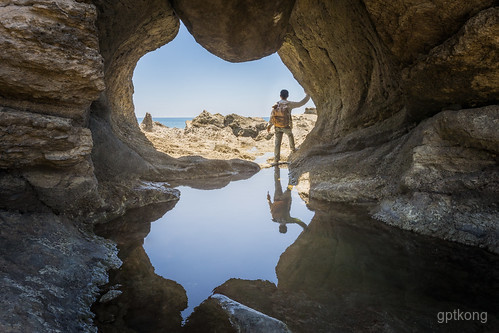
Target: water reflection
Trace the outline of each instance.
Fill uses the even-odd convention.
[[[251,179],[235,182],[222,189],[210,192],[181,187],[182,197],[173,210],[173,203],[148,207],[130,212],[125,216],[99,228],[99,233],[118,242],[123,266],[119,271],[112,272],[109,287],[120,289],[123,293],[112,301],[94,305],[100,332],[156,332],[181,330],[181,311],[186,307],[185,287],[190,306],[184,316],[215,291],[283,321],[295,332],[492,332],[499,326],[499,262],[497,256],[482,250],[437,240],[387,226],[370,218],[365,208],[310,202],[315,214],[308,209],[292,187],[283,188],[286,170],[268,169],[260,172]],[[486,314],[486,323],[476,320],[453,320],[439,324],[439,313],[448,314],[454,311]],[[279,233],[273,220],[289,228],[287,234]],[[214,321],[211,316],[199,320]],[[311,221],[308,225],[294,220]]]
[[[297,218],[291,217],[290,213],[291,209],[292,200],[291,191],[294,186],[289,184],[289,181],[285,191],[283,193],[282,186],[280,176],[280,170],[279,166],[274,166],[274,184],[275,188],[274,193],[274,202],[272,202],[271,197],[269,192],[267,192],[267,202],[268,202],[272,218],[272,221],[279,223],[279,233],[287,233],[287,225],[285,224],[296,223],[304,229],[308,226],[304,222]]]
[[[499,299],[499,280],[498,257],[482,250],[436,240],[386,226],[370,219],[365,211],[345,206],[316,205],[316,214],[306,230],[282,255],[276,268],[278,279],[278,288],[272,288],[259,281],[230,280],[216,289],[216,291],[283,321],[295,332],[491,332],[498,327]],[[476,320],[451,320],[446,323],[439,323],[440,318],[453,311],[463,313],[477,313]]]
[[[119,296],[107,302],[96,302],[91,309],[96,314],[95,323],[100,332],[178,332],[181,328],[182,317],[180,313],[187,305],[187,299],[183,287],[177,283],[157,275],[143,248],[144,239],[149,232],[151,223],[162,216],[175,205],[174,201],[168,203],[151,205],[143,208],[128,211],[126,215],[108,223],[96,226],[96,233],[104,237],[111,239],[117,243],[119,250],[119,256],[123,263],[120,269],[110,272],[110,283],[103,288],[103,294],[111,290],[122,292]]]
[[[250,179],[233,182],[221,189],[209,191],[181,187],[181,198],[176,207],[159,220],[152,224],[150,233],[145,240],[144,247],[158,274],[178,282],[186,289],[190,306],[183,312],[184,317],[188,316],[196,306],[212,294],[212,290],[230,278],[261,279],[277,283],[275,268],[280,256],[288,246],[292,244],[303,230],[295,224],[289,227],[287,234],[280,234],[274,223],[265,198],[270,189],[270,195],[280,196],[272,191],[282,189],[279,178],[274,177],[280,170],[264,169]],[[290,204],[293,199],[293,204],[288,207],[288,214],[307,222],[311,220],[313,214],[299,197],[296,191],[287,191]],[[287,169],[283,169],[283,186],[286,186]]]

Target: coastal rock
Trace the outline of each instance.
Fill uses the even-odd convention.
[[[434,316],[442,308],[455,307],[465,311],[488,311],[487,322],[471,321],[453,321],[446,324],[448,329],[469,331],[493,329],[499,321],[499,317],[492,314],[497,307],[494,296],[490,294],[490,288],[497,282],[497,256],[481,249],[445,242],[384,225],[370,219],[366,207],[313,201],[309,206],[316,213],[307,228],[281,255],[276,267],[277,285],[268,281],[256,280],[231,279],[215,288],[215,292],[284,322],[292,332],[381,331],[404,331],[408,326],[417,331],[432,331],[442,329]]]
[[[93,4],[71,0],[58,0],[49,2],[40,0],[31,1],[4,1],[0,7],[0,36],[0,61],[2,65],[0,69],[0,105],[30,110],[74,119],[81,123],[87,118],[87,110],[93,100],[97,99],[99,95],[104,89],[103,59],[99,51],[99,42],[95,25],[97,13]]]
[[[201,114],[200,114],[189,122],[189,126],[188,127],[192,126],[193,127],[203,127],[208,125],[212,125],[219,128],[223,128],[225,126],[224,123],[224,116],[218,113],[214,114],[212,114],[205,110],[203,110]]]
[[[0,168],[21,168],[39,166],[54,167],[61,168],[74,166],[85,161],[89,158],[93,144],[90,129],[76,126],[71,119],[37,114],[0,107],[0,129],[1,133],[0,152]]]
[[[187,320],[185,327],[187,332],[197,332],[201,330],[205,332],[263,332],[284,333],[291,332],[283,322],[235,301],[224,295],[220,294],[214,294],[195,309],[193,313]]]
[[[457,33],[441,44],[435,47],[421,60],[403,70],[404,84],[415,102],[423,106],[431,106],[436,105],[445,107],[458,104],[465,108],[496,103],[499,95],[499,80],[497,76],[499,69],[499,42],[497,38],[499,31],[499,7],[493,7],[479,12],[464,24]],[[483,7],[487,1],[483,1],[478,8]],[[468,2],[465,6],[472,6],[472,2]],[[471,7],[474,13],[476,8]]]
[[[0,250],[1,255],[0,276],[1,281],[0,290],[2,297],[0,301],[0,328],[1,332],[17,332],[21,331],[36,332],[60,331],[73,332],[95,332],[93,321],[94,314],[89,310],[99,290],[99,286],[106,284],[108,280],[107,270],[116,269],[122,264],[117,257],[117,249],[112,243],[90,233],[78,229],[73,221],[50,213],[22,214],[14,212],[0,211]]]
[[[274,152],[273,130],[269,133],[265,130],[268,123],[261,118],[247,117],[231,114],[224,117],[219,114],[212,114],[204,110],[201,114],[188,123],[185,129],[171,128],[155,125],[152,132],[144,132],[155,148],[174,157],[197,155],[207,158],[212,158],[229,160],[235,158],[253,161],[258,157]],[[298,114],[292,116],[294,126],[293,131],[296,145],[299,146],[314,126],[317,116],[313,115]],[[282,153],[284,160],[291,153],[287,140],[283,140]],[[266,161],[261,161],[260,166],[267,166]]]
[[[285,0],[271,1],[260,0],[254,1],[250,4],[243,0],[231,1],[211,0],[207,1],[197,0],[172,0],[172,4],[177,14],[182,20],[196,41],[212,53],[228,61],[238,62],[258,59],[276,52],[281,45],[288,26],[288,21],[293,9],[294,0],[290,1]]]
[[[469,244],[483,246],[495,252],[498,236],[492,220],[497,218],[498,197],[497,178],[497,161],[494,153],[475,146],[453,135],[431,129],[433,121],[443,128],[452,125],[439,119],[457,120],[450,112],[439,115],[445,109],[466,109],[457,112],[471,117],[467,126],[476,129],[471,123],[483,116],[493,125],[499,93],[496,77],[499,69],[497,59],[497,10],[492,1],[472,1],[462,6],[446,1],[426,1],[415,3],[408,0],[396,1],[387,5],[377,0],[321,2],[313,0],[297,0],[290,21],[291,28],[278,54],[312,98],[317,108],[317,123],[296,154],[292,155],[290,168],[295,179],[308,172],[310,183],[308,197],[341,202],[375,202],[383,206],[383,220],[405,228]],[[407,184],[403,180],[411,166],[421,178],[409,177],[417,184],[425,183],[424,188]],[[425,218],[428,224],[412,227],[409,222],[416,215],[419,222]],[[488,126],[479,121],[483,129],[478,135],[488,135]],[[413,159],[429,160],[419,169]],[[483,137],[498,146],[497,138]],[[435,137],[422,134],[426,131],[439,134]],[[387,202],[393,202],[394,209],[389,211]],[[459,227],[453,223],[459,213]]]
[[[305,107],[305,111],[304,114],[317,114],[317,109],[315,108],[311,108],[307,107],[306,109]]]
[[[294,178],[306,175],[308,193],[302,193],[304,197],[340,202],[368,201],[381,203],[374,216],[388,223],[429,235],[437,235],[442,238],[485,247],[494,252],[498,252],[496,222],[499,218],[497,195],[499,191],[497,159],[498,138],[496,129],[499,124],[499,105],[480,108],[456,111],[445,111],[423,122],[406,135],[379,146],[360,148],[354,151],[347,150],[341,145],[330,149],[330,155],[317,154],[309,155],[306,161],[295,161]],[[313,171],[308,168],[309,162],[314,166]],[[352,143],[357,138],[352,135]]]
[[[143,120],[141,124],[141,128],[145,131],[150,132],[153,130],[153,122],[152,117],[150,113],[146,113]]]
[[[249,137],[256,138],[261,131],[265,130],[268,124],[266,121],[261,118],[247,117],[243,117],[239,115],[235,114],[230,114],[224,117],[224,126],[227,126],[231,128],[235,136]]]
[[[95,0],[5,1],[0,6],[0,101],[1,109],[0,207],[3,243],[22,253],[20,258],[12,254],[1,269],[6,270],[2,307],[17,311],[0,311],[2,330],[55,331],[92,330],[84,309],[97,296],[87,290],[95,286],[93,275],[102,278],[112,259],[95,259],[102,246],[89,240],[74,226],[102,222],[124,213],[128,208],[174,199],[176,193],[170,188],[143,185],[153,182],[213,188],[254,174],[260,168],[253,162],[229,159],[235,155],[249,159],[257,156],[250,150],[269,151],[273,141],[234,135],[232,127],[213,133],[202,127],[191,129],[197,143],[185,143],[189,133],[171,134],[172,140],[161,144],[156,128],[146,136],[140,129],[134,113],[132,76],[137,61],[145,54],[173,40],[182,21],[204,48],[234,63],[259,58],[278,50],[280,57],[317,106],[317,123],[292,156],[290,168],[295,179],[308,179],[308,197],[332,201],[371,202],[374,215],[385,222],[422,233],[486,248],[497,253],[498,172],[497,161],[498,66],[497,55],[497,7],[494,0],[458,2],[448,0],[424,1],[335,0],[257,1],[171,1]],[[227,160],[211,160],[195,155],[197,145],[207,154],[224,156]],[[42,270],[37,264],[55,260],[61,268]],[[64,281],[46,290],[42,288],[54,281]],[[39,237],[32,234],[39,229],[48,233]],[[250,127],[236,125],[237,133]],[[170,150],[184,157],[166,155]],[[239,141],[232,147],[226,139]],[[72,286],[79,288],[72,297]]]

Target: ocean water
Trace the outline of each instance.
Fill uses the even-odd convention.
[[[164,125],[171,128],[181,128],[181,129],[185,128],[185,122],[194,118],[192,117],[156,117],[158,118],[153,118],[153,121],[155,121],[159,122]],[[137,120],[139,124],[143,121],[143,117],[137,117]]]
[[[193,117],[156,117],[158,118],[153,118],[153,121],[155,121],[159,122],[164,125],[171,128],[179,128],[184,129],[185,127],[185,122],[193,119]],[[137,120],[139,124],[143,121],[143,117],[137,117]],[[265,121],[269,121],[270,117],[262,117]]]

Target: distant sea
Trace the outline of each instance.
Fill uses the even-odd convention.
[[[156,117],[158,118],[153,117],[153,121],[155,121],[159,122],[164,125],[171,128],[179,128],[184,129],[185,127],[185,122],[194,118],[192,117]],[[137,117],[137,120],[140,125],[142,123],[143,117]]]
[[[153,117],[153,121],[155,121],[159,122],[164,125],[171,128],[177,128],[184,129],[185,127],[185,122],[194,118],[192,117],[156,117],[158,118]],[[143,117],[137,117],[137,120],[140,125],[142,123]],[[262,117],[265,121],[269,121],[269,117]]]

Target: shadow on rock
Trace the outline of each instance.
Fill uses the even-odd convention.
[[[181,330],[181,311],[187,307],[187,296],[182,286],[175,282],[156,275],[142,244],[149,231],[151,222],[158,219],[174,207],[175,201],[164,204],[157,204],[129,211],[126,215],[106,224],[96,226],[96,232],[103,237],[110,238],[118,244],[119,256],[123,263],[120,269],[110,272],[110,282],[102,293],[100,300],[94,304],[92,309],[96,315],[95,323],[100,332],[176,332]]]

